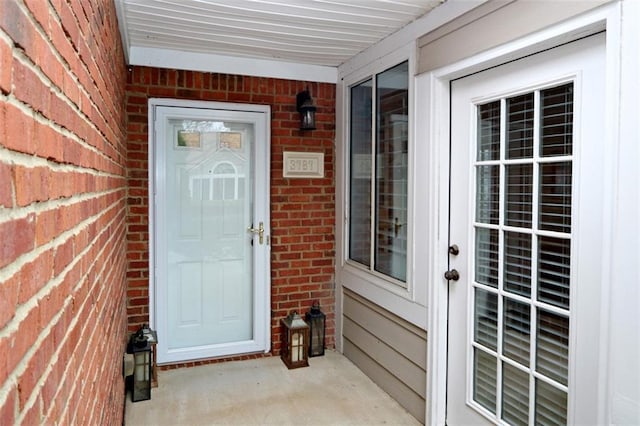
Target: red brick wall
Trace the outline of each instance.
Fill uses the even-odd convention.
[[[114,8],[113,0],[0,0],[0,424],[121,424],[124,398],[122,359],[126,338],[125,289],[126,285],[125,228],[126,203],[124,90],[126,74]]]
[[[334,204],[335,200],[334,169],[335,85],[297,81],[138,67],[134,67],[130,72],[127,86],[129,195],[128,230],[128,302],[129,330],[133,331],[148,320],[149,237],[148,232],[148,146],[147,104],[148,98],[157,97],[271,105],[272,114],[271,127],[271,151],[272,309],[272,338],[274,354],[279,354],[279,321],[291,311],[306,312],[314,300],[319,300],[327,316],[327,343],[330,348],[334,346]],[[325,179],[286,179],[282,177],[283,150],[323,152],[325,156]],[[317,130],[303,132],[299,130],[299,115],[296,110],[296,94],[308,86],[318,108],[317,117]]]

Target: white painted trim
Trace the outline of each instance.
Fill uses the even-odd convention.
[[[263,327],[255,331],[252,350],[268,352],[271,350],[271,266],[270,259],[271,247],[269,243],[270,239],[270,187],[271,107],[267,105],[261,105],[159,98],[149,98],[148,103],[148,121],[149,125],[148,140],[149,146],[148,155],[149,203],[149,314],[151,327],[157,330],[158,326],[156,287],[156,272],[157,266],[155,248],[155,231],[158,218],[155,211],[156,197],[156,154],[155,150],[156,142],[155,127],[157,107],[195,108],[239,112],[260,113],[264,114],[264,127],[257,121],[259,125],[256,129],[256,134],[265,134],[265,144],[256,144],[256,149],[254,153],[255,163],[255,179],[260,181],[267,182],[264,192],[254,199],[253,210],[264,212],[264,216],[256,219],[264,221],[266,244],[261,256],[255,256],[253,267],[255,271],[264,271],[266,283],[263,287],[259,287],[254,295],[254,312],[261,317],[261,321],[254,317],[254,328],[262,321]],[[228,351],[220,355],[235,354],[233,345],[249,347],[244,341],[237,344],[228,345]],[[178,359],[171,358],[164,361],[168,364]],[[178,358],[180,351],[175,351]],[[210,356],[203,352],[203,357]],[[256,163],[261,160],[261,164]]]
[[[426,424],[438,425],[445,424],[446,407],[447,331],[447,285],[441,273],[448,268],[448,257],[446,249],[448,244],[449,189],[448,182],[450,109],[449,111],[450,93],[449,81],[548,48],[567,42],[608,27],[621,19],[618,4],[608,4],[564,22],[447,66],[419,76],[417,87],[426,92],[416,94],[421,99],[431,99],[430,104],[422,103],[417,107],[416,114],[427,118],[421,132],[428,136],[434,151],[434,156],[427,166],[438,170],[437,181],[429,188],[438,191],[439,208],[436,215],[430,219],[433,226],[437,226],[438,237],[433,245],[436,267],[432,268],[428,281],[431,285],[429,293],[427,327],[429,338],[427,362],[427,389],[426,393],[429,397],[426,412]],[[619,94],[608,92],[609,102]],[[608,393],[602,403],[602,408],[608,405]],[[608,43],[607,51],[616,47]],[[613,59],[607,55],[607,64]],[[615,126],[610,121],[607,126]]]
[[[134,65],[173,69],[177,69],[230,74],[249,76],[332,83],[337,83],[337,68],[328,66],[295,63],[282,61],[199,53],[155,48],[132,46],[128,51],[129,64]]]
[[[449,183],[448,179],[450,156],[448,143],[449,137],[449,83],[430,74],[419,75],[416,81],[417,97],[425,100],[416,106],[416,115],[428,118],[418,123],[417,136],[428,142],[430,155],[427,161],[427,167],[430,171],[427,189],[431,208],[426,220],[429,231],[428,244],[432,251],[429,257],[428,274],[425,279],[428,284],[426,329],[428,333],[426,394],[430,395],[426,409],[425,424],[444,424],[445,414],[446,365],[447,353],[447,281],[443,279],[442,273],[448,269],[448,251]]]
[[[119,30],[126,63],[130,62],[129,61],[129,47],[130,45],[128,37],[127,24],[126,14],[124,12],[125,5],[123,0],[114,0],[115,7]]]
[[[336,123],[334,147],[335,151],[335,248],[334,284],[335,304],[335,340],[336,350],[342,353],[344,340],[343,337],[343,324],[342,317],[344,312],[343,305],[343,289],[340,281],[340,272],[343,267],[344,249],[344,202],[345,193],[344,186],[339,184],[345,180],[344,155],[344,133],[346,127],[343,119],[346,109],[346,93],[348,93],[343,84],[336,84]]]
[[[608,142],[604,160],[605,194],[604,223],[608,225],[603,232],[605,236],[602,242],[603,258],[602,282],[612,283],[602,293],[601,341],[600,356],[603,365],[598,386],[598,400],[607,402],[595,421],[600,424],[640,424],[640,316],[640,291],[637,285],[640,281],[640,193],[637,186],[640,181],[640,150],[638,142],[640,138],[640,57],[640,27],[640,2],[633,0],[624,0],[617,5],[616,16],[613,12],[607,27],[607,59],[606,138]]]
[[[613,232],[617,195],[615,191],[605,191],[603,195],[603,205],[611,207],[603,209],[604,237],[601,245],[603,253],[602,268],[602,279],[610,280],[613,274],[612,265],[616,262],[611,258],[613,238],[608,236]],[[607,25],[606,50],[606,76],[620,76],[620,49],[614,46],[620,46],[621,38],[621,21],[612,19]],[[605,138],[611,142],[611,146],[604,153],[603,164],[604,188],[617,188],[616,169],[616,156],[618,151],[619,129],[613,125],[605,125]],[[603,365],[608,365],[610,357],[609,347],[611,343],[609,330],[611,315],[611,296],[606,286],[602,286],[601,295],[601,306],[600,347],[598,351],[598,355]],[[620,82],[618,78],[606,78],[605,101],[606,121],[611,124],[615,123],[620,112],[619,98],[610,96],[611,93],[619,93],[620,87]],[[598,384],[598,401],[606,401],[610,392],[610,368],[603,368],[599,371]],[[598,417],[595,421],[599,424],[611,424],[611,407],[606,403],[604,408],[598,411]],[[606,224],[610,224],[611,228],[606,230]],[[618,4],[618,15],[620,12],[620,4]]]
[[[259,112],[269,114],[270,112],[270,106],[266,105],[262,105],[239,103],[208,101],[199,101],[179,99],[159,98],[149,98],[148,102],[149,107],[164,106],[183,107],[230,110],[250,112]]]
[[[156,276],[155,269],[156,269],[155,252],[155,228],[156,224],[155,209],[155,195],[156,191],[155,174],[156,165],[155,164],[155,106],[158,99],[148,99],[148,168],[147,172],[148,184],[148,228],[149,272],[148,285],[149,325],[152,329],[157,330],[157,321],[156,314],[157,310],[155,296],[156,292],[155,283]]]
[[[397,46],[392,52],[376,58],[367,64],[367,66],[353,71],[348,74],[341,75],[341,83],[347,88],[371,77],[406,60],[409,60],[409,79],[411,83],[415,68],[417,55],[415,41],[410,41],[401,46]]]

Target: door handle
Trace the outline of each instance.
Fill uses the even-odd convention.
[[[445,272],[444,275],[445,279],[448,280],[458,281],[460,277],[459,273],[456,269],[452,269]]]
[[[248,231],[258,235],[259,237],[259,244],[263,244],[264,240],[264,224],[263,222],[259,222],[259,226],[258,228],[250,227],[247,228]]]

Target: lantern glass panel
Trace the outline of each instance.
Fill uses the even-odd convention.
[[[323,355],[324,351],[324,331],[323,322],[322,318],[316,318],[312,321],[311,328],[311,345],[310,356],[314,356]]]
[[[133,350],[134,358],[134,373],[133,377],[132,402],[147,400],[151,398],[151,349],[148,344],[142,348],[136,348]]]
[[[301,123],[300,128],[303,130],[312,130],[316,129],[315,116],[315,108],[309,108],[301,112]]]
[[[306,315],[306,319],[309,324],[310,328],[309,357],[311,357],[324,355],[325,339],[325,331],[326,315],[321,312],[319,304],[315,303]]]
[[[292,361],[297,362],[303,359],[304,355],[303,352],[305,347],[304,343],[304,334],[301,332],[294,332],[292,338]]]

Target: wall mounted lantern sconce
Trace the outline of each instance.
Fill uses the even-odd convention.
[[[315,113],[317,108],[313,103],[309,90],[307,89],[297,94],[296,99],[297,106],[297,110],[300,114],[300,130],[315,130],[316,128]]]
[[[309,326],[296,311],[291,314],[281,321],[281,339],[281,357],[286,366],[290,369],[308,366],[308,354]]]

